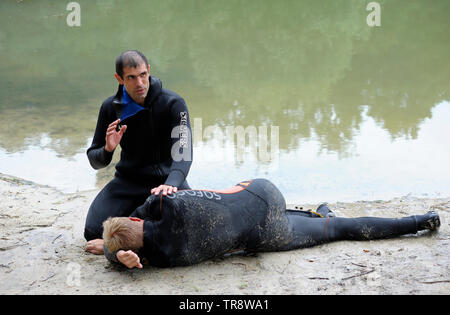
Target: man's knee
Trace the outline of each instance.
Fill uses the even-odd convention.
[[[97,228],[98,229],[94,228],[85,226],[84,232],[84,236],[87,242],[88,241],[95,239],[99,239],[102,238],[102,230]]]

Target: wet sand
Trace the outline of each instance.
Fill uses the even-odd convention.
[[[336,203],[328,205],[339,216],[354,217],[361,216],[398,217],[425,213],[430,210],[436,210],[441,218],[441,227],[438,232],[404,236],[397,239],[369,241],[341,241],[289,252],[261,253],[254,256],[235,256],[209,261],[193,266],[161,269],[147,266],[142,270],[125,268],[111,265],[105,258],[84,252],[83,226],[88,207],[98,191],[65,194],[53,189],[0,173],[0,294],[328,294],[450,294],[450,198],[418,198],[407,196],[386,201],[361,201],[350,203]],[[315,209],[318,205],[298,203],[305,209]]]

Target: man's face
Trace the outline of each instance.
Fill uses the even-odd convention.
[[[143,105],[149,90],[149,86],[150,66],[146,67],[145,62],[144,62],[135,68],[131,67],[127,67],[123,68],[123,78],[121,78],[116,72],[115,76],[119,83],[124,85],[127,92],[130,97],[138,104]]]

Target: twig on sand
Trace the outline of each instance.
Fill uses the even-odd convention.
[[[23,243],[19,243],[8,246],[2,247],[0,247],[0,251],[5,251],[13,249],[20,246],[28,245],[28,243],[24,242]]]
[[[46,279],[41,280],[41,282],[44,282],[52,278],[57,274],[53,273],[52,274],[45,278]]]
[[[343,280],[347,280],[353,278],[358,277],[369,274],[375,271],[375,269],[374,269],[364,272],[348,277],[341,279]]]
[[[351,264],[364,268],[367,268],[367,266],[355,263],[351,262]]]
[[[53,238],[52,244],[59,238],[63,235],[61,234],[59,234],[54,240]]]
[[[429,284],[442,283],[446,283],[450,282],[450,280],[439,280],[435,281],[419,281],[420,283]]]

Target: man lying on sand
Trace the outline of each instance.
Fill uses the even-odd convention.
[[[425,214],[399,218],[380,218],[372,217],[344,218],[336,217],[326,204],[322,204],[315,212],[287,210],[284,198],[279,190],[270,181],[263,179],[255,179],[250,181],[242,182],[230,189],[221,191],[207,190],[181,190],[171,195],[163,196],[152,195],[128,217],[120,217],[110,218],[103,223],[103,240],[99,239],[89,242],[85,250],[99,254],[104,253],[108,260],[121,263],[129,268],[141,268],[143,258],[151,265],[160,267],[183,266],[190,265],[237,251],[254,252],[287,251],[339,240],[369,240],[395,237],[424,230],[437,230],[440,225],[439,215],[434,210]]]

